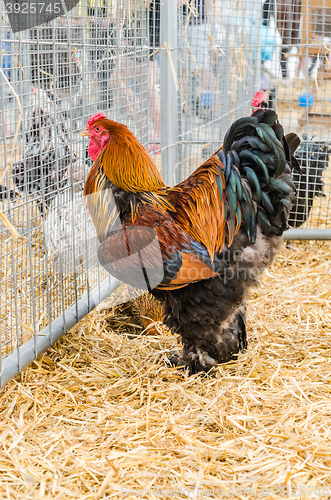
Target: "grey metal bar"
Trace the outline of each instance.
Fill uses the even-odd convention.
[[[2,370],[0,376],[0,387],[2,387],[39,356],[58,340],[81,319],[92,310],[109,295],[120,285],[119,281],[109,276],[102,283],[71,306],[61,315],[54,320],[51,324],[47,326],[36,335],[36,340],[33,338],[17,348],[14,352],[4,359],[2,363]],[[52,342],[49,334],[50,326],[52,330]],[[17,356],[19,351],[19,367]],[[34,347],[36,344],[36,352]]]
[[[289,229],[283,233],[283,238],[286,240],[331,240],[331,229],[308,229],[304,228],[302,229]]]
[[[160,80],[160,97],[161,101],[160,118],[161,144],[161,162],[162,174],[165,184],[174,185],[175,181],[174,176],[174,167],[176,163],[176,152],[177,148],[174,144],[176,143],[178,138],[177,99],[177,92],[174,71],[177,66],[177,0],[162,0],[160,6],[160,42],[161,46],[160,63],[160,73],[162,77]]]

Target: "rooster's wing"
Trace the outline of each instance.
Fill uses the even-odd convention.
[[[216,260],[212,262],[205,247],[183,231],[167,212],[155,207],[144,206],[139,209],[134,224],[130,219],[122,222],[122,228],[110,234],[100,246],[98,250],[99,263],[111,274],[120,280],[135,287],[151,289],[176,289],[198,281],[218,275],[223,269],[223,263]]]

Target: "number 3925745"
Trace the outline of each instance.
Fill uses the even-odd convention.
[[[37,14],[35,13],[43,14],[47,13],[48,14],[61,14],[61,3],[56,3],[34,2],[6,2],[5,6],[7,13],[12,14],[10,13],[19,14]]]

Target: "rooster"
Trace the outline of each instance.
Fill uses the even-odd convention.
[[[30,105],[26,116],[25,155],[21,160],[15,162],[12,169],[12,173],[15,185],[20,192],[37,193],[37,203],[44,213],[59,190],[66,185],[66,176],[69,166],[75,163],[76,155],[72,152],[63,114],[56,111],[56,105],[50,93],[41,89],[32,88]]]
[[[184,181],[174,187],[166,187],[154,163],[145,149],[126,126],[108,119],[101,113],[91,117],[81,135],[89,137],[89,154],[94,163],[88,175],[84,189],[85,202],[97,232],[99,242],[98,255],[99,262],[110,274],[133,286],[140,286],[142,270],[149,290],[163,304],[166,326],[180,334],[183,347],[183,353],[171,356],[173,365],[188,367],[190,374],[209,370],[219,363],[227,362],[246,349],[245,301],[249,288],[258,282],[260,274],[272,261],[282,240],[281,236],[288,227],[289,212],[295,199],[295,190],[291,173],[295,161],[291,155],[301,142],[295,134],[285,136],[274,111],[258,109],[252,116],[237,120],[228,130],[222,147]]]
[[[296,189],[297,199],[291,210],[289,220],[289,225],[296,228],[302,226],[308,218],[313,205],[315,196],[320,197],[324,197],[323,189],[324,183],[322,178],[324,170],[328,168],[329,164],[329,156],[331,149],[326,142],[316,142],[311,140],[307,140],[307,136],[303,134],[303,142],[301,147],[296,153],[296,158],[300,166],[301,174],[294,172],[293,177]]]

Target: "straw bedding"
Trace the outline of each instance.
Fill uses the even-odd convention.
[[[81,321],[76,327],[2,390],[1,405],[0,498],[17,499],[185,498],[288,498],[287,492],[290,487],[294,498],[331,498],[331,446],[330,442],[331,392],[329,381],[331,366],[331,295],[329,258],[331,242],[293,243],[290,250],[283,248],[273,267],[264,274],[261,287],[253,292],[248,308],[249,350],[236,361],[219,367],[211,374],[188,377],[184,371],[168,367],[166,360],[168,351],[180,348],[174,336],[162,329],[146,336],[135,313],[127,306],[110,310],[102,306]]]

